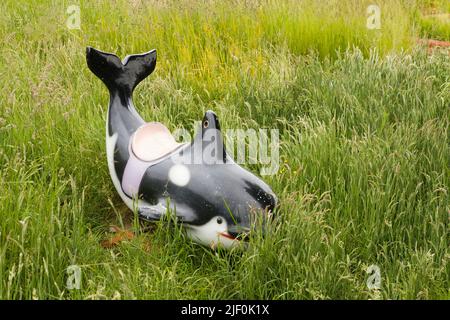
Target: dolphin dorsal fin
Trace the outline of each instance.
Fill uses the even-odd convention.
[[[196,154],[196,159],[202,159],[202,162],[206,164],[216,164],[225,163],[227,160],[227,155],[221,130],[218,118],[213,111],[207,111],[204,116],[200,127],[194,139],[193,143],[194,151],[202,154]]]

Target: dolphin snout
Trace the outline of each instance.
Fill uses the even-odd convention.
[[[228,234],[230,238],[242,241],[248,242],[252,236],[252,233],[256,231],[262,233],[263,237],[266,233],[267,225],[271,219],[275,209],[278,203],[278,200],[275,194],[270,192],[268,193],[264,193],[264,197],[260,198],[265,200],[264,201],[255,203],[253,206],[248,207],[245,214],[241,216],[240,223],[236,224],[230,225],[228,229]]]
[[[250,233],[249,231],[245,232],[235,232],[229,231],[228,233],[230,234],[232,238],[242,241],[244,241],[248,242],[250,238]]]
[[[228,233],[232,238],[243,241],[249,241],[250,233],[250,228],[244,227],[237,225],[232,225],[234,226],[230,226],[228,230]]]
[[[276,206],[277,206],[278,200],[275,194],[271,193],[269,193],[268,195],[267,193],[268,203],[267,208],[268,212],[273,213]]]

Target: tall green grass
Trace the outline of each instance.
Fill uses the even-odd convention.
[[[420,298],[449,298],[449,178],[450,60],[447,54],[426,55],[410,45],[415,31],[409,19],[413,16],[400,1],[384,1],[386,17],[380,31],[365,29],[365,3],[361,1],[328,1],[328,7],[311,2],[235,2],[231,3],[119,1],[81,2],[81,30],[68,30],[65,25],[67,2],[40,1],[35,3],[8,1],[1,2],[0,37],[4,46],[0,48],[0,225],[0,299],[94,298],[266,298],[270,299],[313,298]],[[224,128],[278,128],[281,135],[281,169],[276,175],[265,178],[280,198],[278,218],[265,238],[255,237],[248,251],[215,252],[189,242],[179,228],[165,222],[157,223],[152,232],[146,232],[120,201],[109,178],[104,145],[104,126],[108,96],[105,86],[86,69],[83,49],[88,45],[123,55],[158,48],[158,65],[153,75],[138,87],[134,102],[145,119],[164,122],[171,130],[181,126],[190,129],[208,108],[216,111]],[[111,223],[135,230],[137,237],[108,251],[100,245]],[[366,268],[373,263],[381,267],[382,287],[379,291],[368,290]],[[74,263],[82,268],[81,290],[68,290],[66,268]],[[257,164],[248,167],[258,173]]]
[[[429,38],[439,40],[450,41],[450,2],[445,0],[428,0],[424,1],[417,1],[412,12],[412,17],[411,19],[418,35],[424,38]]]
[[[421,33],[424,37],[434,39],[447,41],[450,40],[450,10],[448,15],[443,14],[432,16],[418,17],[418,23],[421,29]]]

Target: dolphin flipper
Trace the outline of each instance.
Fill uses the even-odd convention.
[[[137,212],[140,218],[141,218],[148,221],[156,221],[160,220],[167,210],[165,208],[163,212],[159,206],[146,206],[138,208]]]
[[[163,216],[167,214],[167,208],[159,203],[155,205],[142,204],[138,205],[137,213],[142,220],[153,221],[151,222],[162,220]],[[186,210],[182,207],[177,209],[176,206],[170,206],[170,211],[173,211],[177,221],[181,223],[191,223],[195,221],[195,216],[188,210]]]

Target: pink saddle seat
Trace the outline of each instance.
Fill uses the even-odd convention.
[[[166,155],[173,151],[183,144],[177,142],[166,126],[158,122],[151,122],[143,125],[136,130],[132,139],[131,148],[136,157],[143,161],[153,161]]]

